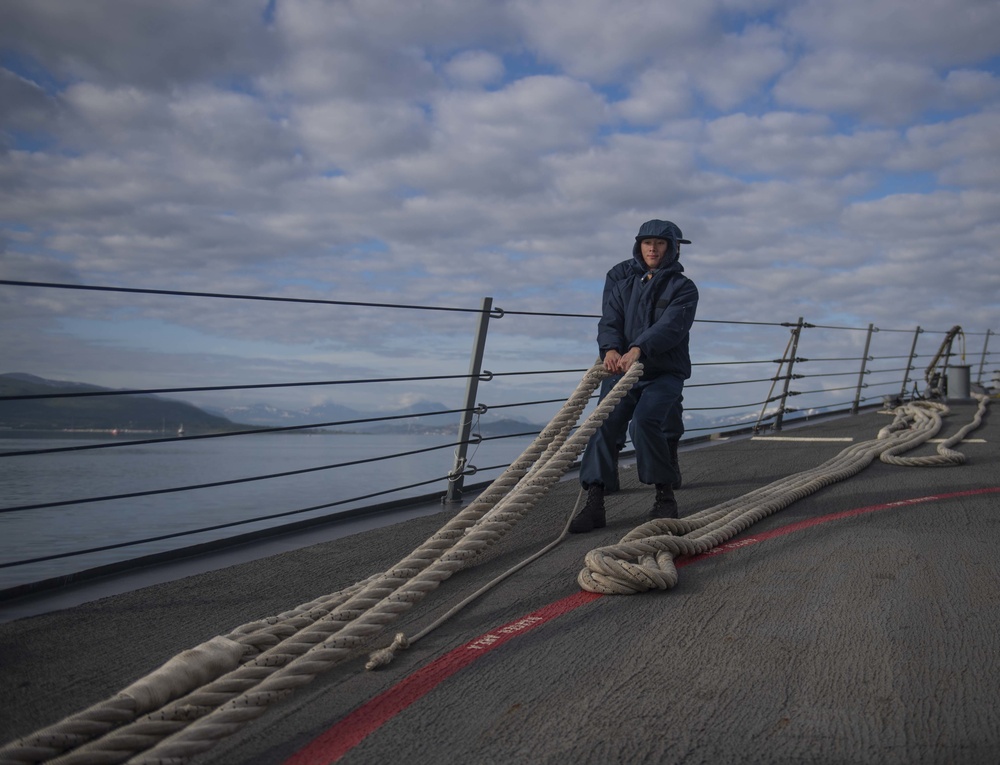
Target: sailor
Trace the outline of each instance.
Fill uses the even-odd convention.
[[[676,447],[683,430],[681,417],[683,382],[690,377],[689,333],[694,321],[699,295],[695,284],[684,275],[679,259],[679,244],[691,244],[672,221],[651,220],[642,224],[636,237],[631,258],[608,271],[598,332],[598,345],[605,369],[612,375],[602,382],[602,399],[637,360],[643,364],[643,375],[591,438],[582,458],[580,481],[588,496],[583,508],[570,524],[571,533],[583,533],[606,526],[604,494],[618,488],[617,456],[627,432],[631,432],[639,480],[657,488],[650,516],[654,518],[677,517],[678,511],[673,489],[682,480],[677,466]]]

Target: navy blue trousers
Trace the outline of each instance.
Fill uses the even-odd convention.
[[[679,377],[662,375],[648,380],[640,379],[619,403],[588,443],[581,460],[580,481],[584,487],[598,482],[608,491],[618,491],[617,454],[626,439],[626,433],[630,433],[635,451],[639,481],[648,484],[672,484],[680,478],[669,448],[670,442],[677,442],[683,434],[682,406],[684,381]],[[617,376],[603,380],[600,396],[602,400],[621,378]]]

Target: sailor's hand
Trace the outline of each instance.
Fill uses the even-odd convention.
[[[632,347],[623,355],[619,357],[617,364],[617,371],[622,374],[628,372],[632,365],[638,361],[641,355],[641,350],[637,347]]]
[[[619,361],[621,359],[621,355],[617,351],[612,349],[606,352],[603,362],[604,368],[607,372],[615,374],[618,373]]]

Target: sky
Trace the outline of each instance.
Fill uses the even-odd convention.
[[[698,319],[724,322],[808,322],[838,326],[998,332],[1000,281],[1000,5],[996,0],[579,0],[4,0],[0,7],[0,279],[477,309],[486,295],[502,310],[597,315],[606,270],[629,255],[639,224],[653,218],[673,220],[693,243],[682,248],[681,261],[701,292]],[[0,286],[0,370],[119,387],[172,387],[466,373],[476,314],[118,294]],[[508,315],[491,321],[486,368],[497,371],[587,368],[596,356],[596,321]],[[285,407],[337,402],[381,410],[424,400],[459,406],[464,381],[227,393],[226,403],[266,400]],[[691,340],[694,360],[781,355],[789,332],[698,324]],[[517,381],[529,395],[569,396],[580,375]]]

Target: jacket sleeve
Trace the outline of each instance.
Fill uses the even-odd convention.
[[[602,360],[608,350],[613,350],[624,352],[627,344],[625,334],[625,308],[626,298],[623,294],[622,284],[620,282],[609,286],[605,291],[603,297],[602,316],[598,324],[597,342]]]
[[[669,351],[683,342],[687,337],[694,322],[699,296],[697,288],[693,282],[685,277],[672,281],[657,302],[657,314],[654,323],[629,345],[639,347],[644,357],[655,357]]]
[[[607,272],[602,295],[602,317],[599,323],[598,344],[602,360],[608,350],[626,351],[625,329],[624,315],[627,296],[623,296],[623,284],[631,281],[634,277],[634,258],[629,258],[617,264]]]
[[[623,280],[631,278],[634,274],[634,259],[630,258],[617,264],[607,272],[603,292],[602,300],[606,302],[610,293],[615,286]]]

